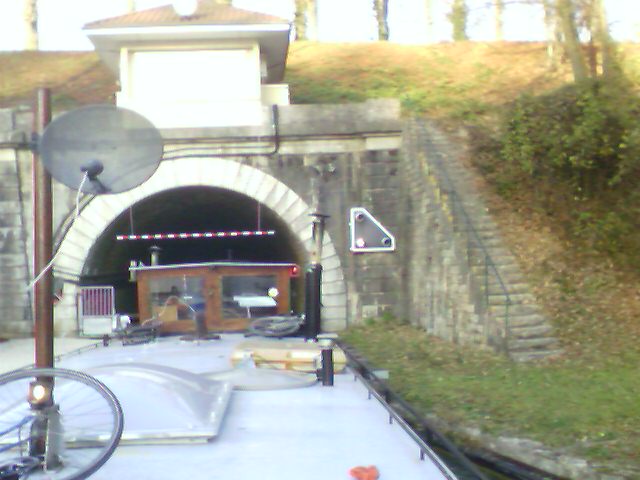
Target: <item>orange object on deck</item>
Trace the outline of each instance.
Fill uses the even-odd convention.
[[[356,480],[379,480],[379,473],[378,469],[374,466],[362,467],[364,466],[358,466],[349,470],[349,474]]]

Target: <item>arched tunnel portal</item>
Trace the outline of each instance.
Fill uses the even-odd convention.
[[[228,159],[213,158],[191,158],[162,162],[154,175],[142,185],[124,193],[97,196],[89,201],[78,218],[72,222],[70,213],[66,228],[61,228],[57,239],[59,255],[54,268],[56,277],[64,280],[63,300],[55,308],[56,331],[67,332],[76,329],[78,285],[114,285],[120,292],[117,302],[119,311],[128,312],[135,304],[135,286],[129,282],[129,265],[132,260],[150,263],[149,249],[153,244],[162,248],[159,262],[165,264],[228,261],[263,263],[296,263],[302,267],[308,262],[312,248],[310,207],[297,193],[281,181],[258,168]],[[329,233],[324,236],[322,259],[324,265],[323,286],[328,293],[323,296],[323,328],[330,330],[344,328],[347,299],[342,265]],[[191,239],[148,241],[116,240],[116,235],[195,232],[252,231],[258,230],[275,230],[276,235],[218,239]],[[292,287],[292,306],[299,311],[302,307],[302,279],[297,279]]]
[[[128,269],[131,261],[140,262],[150,265],[150,247],[160,247],[159,258],[161,264],[177,264],[215,262],[294,263],[302,266],[307,260],[304,248],[283,220],[272,210],[249,196],[223,188],[200,186],[191,186],[171,189],[147,197],[126,209],[103,231],[89,251],[80,279],[81,285],[113,285],[117,288],[116,307],[119,312],[136,312],[135,284],[129,280]],[[117,236],[158,234],[203,233],[208,232],[226,234],[212,237],[138,240],[117,240]],[[300,279],[295,279],[292,291],[292,305],[297,311],[302,308],[302,287]],[[273,235],[233,235],[233,232],[257,232],[274,231]]]

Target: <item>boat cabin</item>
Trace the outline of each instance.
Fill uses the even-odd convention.
[[[130,270],[137,283],[138,308],[141,323],[152,318],[162,322],[161,331],[168,333],[180,333],[208,331],[241,331],[247,328],[251,320],[260,317],[289,313],[291,309],[291,279],[298,275],[299,268],[296,264],[284,263],[258,263],[213,262],[209,263],[143,266],[132,266]]]

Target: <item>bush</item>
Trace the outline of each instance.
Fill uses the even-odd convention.
[[[583,83],[570,85],[549,94],[538,96],[522,96],[510,108],[501,128],[499,145],[494,149],[499,159],[492,164],[494,172],[490,175],[496,189],[505,197],[515,193],[523,197],[529,207],[554,217],[575,247],[586,253],[595,252],[606,255],[621,267],[632,268],[640,266],[640,196],[637,192],[637,179],[640,172],[640,128],[637,123],[640,112],[640,98],[622,82],[606,83],[600,79]]]
[[[573,195],[579,198],[590,198],[631,176],[640,164],[640,134],[637,123],[640,101],[634,93],[620,82],[608,84],[599,79],[571,85],[549,94],[537,97],[528,95],[520,97],[509,111],[503,126],[502,155],[507,162],[538,181],[564,181],[571,187]]]

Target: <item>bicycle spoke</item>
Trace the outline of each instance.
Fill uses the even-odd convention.
[[[116,398],[102,383],[83,373],[60,369],[27,369],[0,375],[0,480],[4,478],[28,478],[32,480],[78,480],[86,478],[94,472],[110,457],[118,443],[122,432],[122,410]],[[27,398],[33,385],[39,383],[45,386],[39,391],[45,394],[43,404],[30,404]],[[39,464],[34,468],[33,462],[34,457]],[[9,472],[3,477],[1,468]],[[17,477],[15,471],[24,472]],[[23,464],[29,458],[32,463]],[[43,382],[43,378],[52,383]]]

